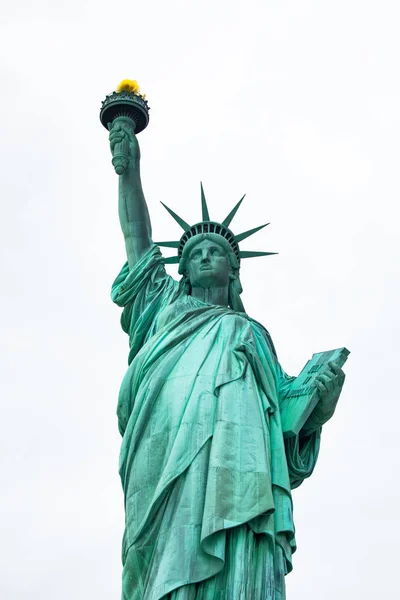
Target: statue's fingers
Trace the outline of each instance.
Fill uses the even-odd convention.
[[[325,387],[328,392],[332,391],[333,387],[334,387],[333,378],[333,374],[332,377],[327,374],[323,373],[319,375],[319,379],[321,382]]]
[[[328,392],[324,384],[318,379],[316,379],[315,382],[315,384],[317,388],[321,393],[321,395],[326,395]]]
[[[328,372],[327,374],[326,372],[318,375],[318,379],[324,383],[325,384],[329,384],[335,376],[335,375]]]
[[[109,136],[109,140],[111,141],[115,139],[117,139],[122,140],[123,136],[123,132],[117,131],[119,132],[111,132]]]
[[[338,367],[334,361],[329,361],[328,364],[328,368],[331,373],[335,375],[337,374],[337,369]]]
[[[113,149],[113,148],[116,144],[121,142],[123,138],[117,137],[110,140],[110,145],[112,149]]]
[[[115,145],[120,142],[121,142],[123,138],[121,135],[117,134],[117,135],[110,136],[109,142],[110,141],[111,150],[114,150]]]
[[[333,363],[329,363],[333,373],[335,374],[335,383],[338,387],[342,387],[344,383],[345,378],[345,374],[343,370],[337,364],[332,362]]]
[[[333,361],[330,361],[328,364],[332,372],[339,377],[343,377],[343,379],[345,375],[343,371],[339,365]]]
[[[336,375],[329,373],[321,373],[320,377],[322,382],[329,392],[333,387],[334,382],[336,378]]]

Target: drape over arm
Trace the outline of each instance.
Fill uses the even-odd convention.
[[[306,478],[310,477],[315,467],[317,461],[320,445],[321,428],[307,436],[303,437],[301,431],[299,435],[285,440],[285,445],[286,455],[290,479],[291,487],[293,489],[297,488]]]
[[[321,426],[313,431],[300,431],[299,435],[285,439],[285,449],[291,488],[295,490],[306,478],[310,477],[315,467],[317,460],[320,446]],[[279,384],[279,396],[280,402],[289,390],[292,383],[296,378],[286,374],[278,362]]]
[[[121,324],[123,331],[129,335],[130,352],[128,358],[128,364],[132,366],[134,358],[154,334],[157,327],[157,318],[159,314],[179,293],[179,284],[166,273],[162,255],[158,247],[154,244],[130,270],[127,262],[123,267],[112,285],[111,298],[117,305],[123,307],[121,318]],[[128,369],[121,386],[117,409],[119,431],[123,436],[135,401],[130,382],[130,369]]]
[[[124,308],[121,317],[121,327],[129,335],[130,351],[128,360],[129,365],[136,354],[147,340],[154,332],[156,324],[156,318],[161,309],[168,305],[176,296],[180,285],[166,273],[162,255],[158,247],[154,244],[141,258],[129,272],[128,262],[123,267],[112,285],[111,297],[116,304]]]

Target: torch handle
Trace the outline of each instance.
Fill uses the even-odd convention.
[[[113,154],[112,163],[117,174],[120,175],[124,174],[128,168],[130,159],[129,144],[129,137],[125,134],[121,142],[116,143],[114,147]],[[116,117],[112,122],[107,124],[109,131],[111,131],[111,129],[117,122],[126,123],[135,130],[136,124],[134,120],[126,116]]]

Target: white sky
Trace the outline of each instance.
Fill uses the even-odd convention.
[[[154,239],[174,239],[180,230],[158,202],[162,200],[191,223],[200,219],[199,180],[203,181],[213,218],[222,220],[245,191],[248,195],[232,226],[237,233],[271,220],[270,226],[242,244],[242,249],[280,251],[280,256],[243,261],[241,273],[246,311],[270,330],[282,364],[290,374],[297,374],[313,352],[344,346],[351,350],[345,387],[335,418],[324,428],[320,459],[313,477],[294,493],[298,547],[294,571],[287,579],[288,600],[370,600],[393,596],[398,586],[399,472],[399,335],[398,224],[400,139],[399,10],[397,2],[278,0],[82,2],[57,3],[40,1],[9,3],[1,18],[2,208],[2,349],[1,514],[0,596],[6,600],[107,600],[120,597],[120,548],[123,525],[123,499],[117,472],[119,442],[115,413],[118,389],[126,367],[128,340],[119,327],[119,310],[109,299],[110,285],[125,257],[117,212],[117,178],[111,165],[107,134],[97,119],[101,101],[123,77],[136,78],[149,98],[152,121],[141,137],[143,185],[153,221]]]

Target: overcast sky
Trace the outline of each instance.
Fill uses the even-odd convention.
[[[204,184],[212,219],[221,220],[245,192],[247,197],[231,226],[236,233],[270,221],[271,225],[241,245],[242,249],[277,251],[279,256],[243,261],[241,273],[246,311],[269,328],[285,371],[296,375],[314,352],[345,346],[353,352],[346,365],[347,381],[334,419],[324,428],[320,458],[314,475],[294,492],[298,550],[294,557],[294,572],[287,577],[288,600],[372,600],[393,596],[398,586],[399,484],[399,236],[400,44],[398,3],[385,1],[236,0],[95,2],[19,1],[1,9],[1,164],[2,366],[0,597],[6,600],[107,600],[120,597],[120,550],[123,527],[123,498],[117,471],[120,439],[115,414],[118,390],[127,365],[128,339],[119,327],[120,309],[109,301],[110,286],[125,258],[117,211],[117,178],[111,164],[107,133],[98,120],[101,101],[124,77],[137,78],[151,105],[150,125],[140,136],[143,186],[151,214],[155,239],[176,239],[180,230],[159,203],[163,201],[190,223],[200,220],[200,179]]]

